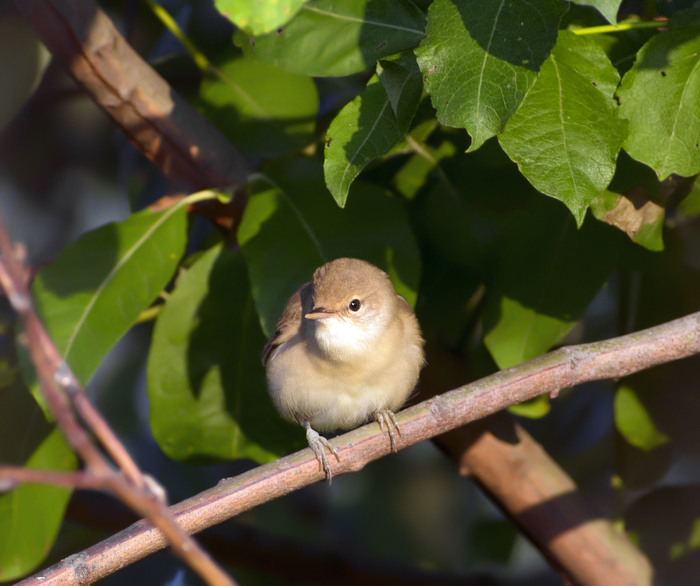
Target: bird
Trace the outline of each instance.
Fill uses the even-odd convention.
[[[418,321],[411,305],[396,292],[387,273],[366,261],[352,258],[338,258],[316,269],[311,280],[300,287],[289,299],[276,325],[275,332],[263,349],[262,360],[266,373],[268,390],[275,406],[283,418],[301,425],[306,431],[306,439],[328,481],[332,481],[332,471],[326,450],[340,462],[338,452],[321,433],[352,429],[374,419],[389,436],[391,450],[396,451],[396,435],[402,433],[395,414],[405,403],[416,387],[420,371],[425,364],[424,342]]]

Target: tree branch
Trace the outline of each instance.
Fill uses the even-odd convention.
[[[233,585],[233,581],[193,539],[179,527],[164,503],[151,488],[153,482],[149,483],[96,410],[86,408],[87,399],[67,364],[61,357],[35,311],[29,288],[29,271],[24,262],[24,248],[13,245],[0,221],[0,283],[14,309],[23,319],[29,351],[41,385],[41,389],[61,430],[71,446],[85,463],[91,482],[113,492],[141,515],[149,518],[160,530],[175,552],[210,584]],[[88,415],[86,422],[96,424],[93,429],[111,454],[115,454],[117,463],[125,464],[127,469],[114,471],[78,420],[72,408],[77,404],[79,412]],[[11,466],[0,470],[0,483],[18,481],[18,471]],[[78,485],[87,478],[78,473],[73,477]],[[57,475],[56,480],[67,481],[66,475]],[[28,470],[24,474],[29,477],[37,472]],[[89,576],[83,573],[82,580]],[[35,476],[34,481],[43,479]],[[45,472],[43,478],[51,472]]]
[[[247,162],[224,136],[179,96],[130,46],[93,0],[15,0],[16,7],[29,21],[42,41],[55,57],[123,131],[136,148],[149,158],[176,187],[190,192],[219,187],[244,185],[249,173]]]
[[[649,329],[605,341],[562,348],[523,364],[494,374],[425,401],[397,414],[403,434],[397,439],[397,447],[401,449],[444,433],[538,395],[555,393],[564,388],[590,381],[619,378],[654,366],[700,353],[700,312]],[[306,449],[230,479],[222,480],[217,486],[179,503],[170,509],[187,532],[197,532],[222,522],[238,514],[324,478],[313,453]],[[148,521],[142,520],[110,538],[19,583],[24,585],[71,584],[86,573],[93,581],[166,546],[166,540]],[[385,434],[373,423],[336,437],[331,441],[340,454],[340,462],[334,465],[334,475],[361,469],[368,463],[390,453],[390,447]],[[521,520],[532,510],[520,511]],[[562,537],[550,534],[547,538],[553,541]]]
[[[465,475],[472,475],[481,487],[504,512],[540,550],[550,563],[573,584],[604,584],[608,586],[648,585],[652,583],[653,572],[648,560],[623,534],[615,529],[610,521],[591,505],[565,471],[558,466],[532,437],[506,413],[499,413],[477,424],[457,429],[437,439],[438,443],[459,466],[460,472]]]

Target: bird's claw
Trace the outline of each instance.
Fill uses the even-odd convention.
[[[309,426],[306,426],[306,436],[309,446],[313,451],[326,478],[330,484],[332,481],[332,472],[328,458],[325,451],[326,449],[335,456],[338,462],[341,462],[337,451],[329,441]]]
[[[378,411],[375,415],[375,419],[378,423],[382,431],[386,431],[389,435],[391,451],[395,452],[397,451],[395,439],[395,431],[400,437],[401,433],[400,425],[394,413],[391,410],[385,409]]]

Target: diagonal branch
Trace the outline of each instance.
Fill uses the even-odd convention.
[[[245,183],[249,171],[246,161],[227,139],[181,97],[137,54],[93,0],[15,0],[16,8],[23,13],[52,54],[123,131],[136,148],[152,161],[175,186],[189,192],[218,187],[239,186]]]
[[[401,449],[452,430],[540,394],[554,394],[564,388],[590,381],[620,378],[654,366],[700,353],[700,312],[649,329],[605,341],[562,348],[528,362],[455,389],[402,411],[398,417],[403,432],[396,445]],[[187,532],[197,532],[222,522],[242,512],[323,479],[324,475],[309,448],[230,479],[222,480],[217,486],[179,503],[170,509]],[[82,572],[88,572],[92,579],[99,579],[164,547],[167,542],[149,522],[142,520],[102,542],[20,583],[24,585],[72,584]],[[361,469],[368,463],[390,453],[388,441],[376,424],[369,424],[331,440],[340,455],[340,463],[334,466],[334,475]]]

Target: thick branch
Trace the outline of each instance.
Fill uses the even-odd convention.
[[[16,0],[15,4],[30,22],[42,41],[54,56],[124,132],[137,149],[150,159],[175,186],[189,192],[211,188],[243,185],[249,172],[243,156],[208,121],[185,102],[130,46],[93,0]]]
[[[553,565],[574,584],[604,584],[608,586],[648,585],[652,583],[652,569],[646,557],[620,532],[615,529],[610,521],[590,504],[573,481],[526,431],[505,413],[500,413],[479,424],[460,428],[438,438],[438,442],[459,465],[461,473],[472,475],[482,488],[534,543]]]
[[[439,435],[533,397],[589,381],[620,378],[656,365],[700,353],[700,312],[652,328],[606,341],[563,348],[518,366],[502,371],[423,402],[398,414],[402,434],[397,443],[400,449]],[[324,477],[312,452],[307,449],[230,479],[222,480],[217,486],[171,507],[179,522],[188,532],[196,532],[229,519],[239,513],[303,487]],[[70,584],[86,572],[95,580],[166,546],[164,538],[147,521],[140,521],[120,533],[26,580],[20,584]],[[376,424],[369,424],[331,440],[340,454],[340,463],[334,465],[334,475],[360,469],[366,464],[390,453],[389,441]]]

